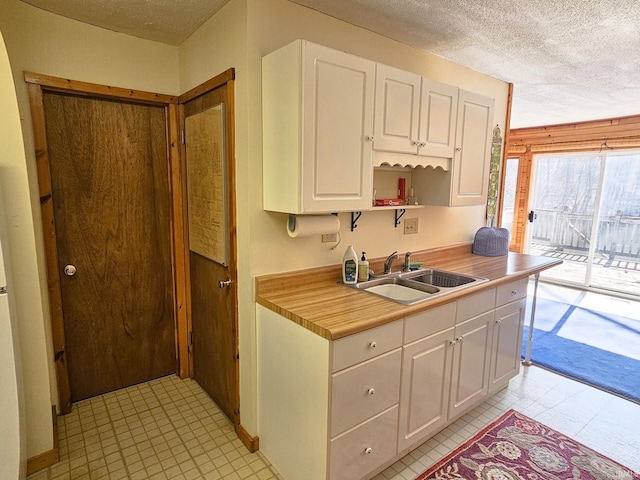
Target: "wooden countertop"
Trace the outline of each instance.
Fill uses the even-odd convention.
[[[329,340],[334,340],[451,302],[484,289],[526,277],[561,263],[559,259],[513,253],[498,257],[479,256],[471,254],[471,243],[412,253],[412,261],[421,261],[426,266],[489,279],[487,282],[411,305],[404,305],[342,285],[340,264],[331,266],[256,277],[256,301],[266,307]],[[377,272],[382,271],[383,258],[370,261],[370,268]],[[399,268],[402,260],[396,260],[393,271]]]

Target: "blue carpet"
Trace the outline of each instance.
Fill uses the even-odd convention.
[[[640,360],[606,350],[608,348],[619,350],[616,345],[633,349],[640,345],[640,321],[600,313],[570,305],[545,299],[538,299],[534,327],[531,358],[533,363],[636,402],[640,404]],[[522,352],[524,359],[529,329],[529,316],[525,321]],[[622,341],[628,344],[618,344]]]

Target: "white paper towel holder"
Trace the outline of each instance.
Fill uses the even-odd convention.
[[[296,231],[297,225],[297,215],[295,214],[290,214],[288,215],[288,219],[287,228],[288,232],[292,232]],[[338,217],[338,213],[332,213],[329,215],[325,215],[327,216],[325,217],[333,216]],[[324,232],[327,233],[334,233],[332,232]],[[339,222],[338,224],[338,230],[339,228]],[[335,233],[339,233],[339,231]]]

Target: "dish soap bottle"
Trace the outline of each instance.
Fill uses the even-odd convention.
[[[365,257],[366,251],[365,253],[363,250],[361,259],[358,264],[358,281],[368,281],[369,279],[369,263],[366,259]]]
[[[355,284],[358,279],[358,263],[357,256],[354,249],[352,245],[349,245],[345,252],[342,265],[343,281],[346,284]]]

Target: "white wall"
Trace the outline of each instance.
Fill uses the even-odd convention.
[[[349,226],[349,214],[340,214],[342,243],[338,249],[332,251],[320,243],[319,237],[289,239],[285,229],[285,214],[261,212],[262,195],[261,176],[261,129],[260,108],[253,108],[249,118],[249,160],[252,180],[245,190],[251,192],[252,232],[260,232],[252,244],[251,255],[252,275],[290,270],[313,266],[339,263],[348,244],[353,244],[356,251],[365,250],[372,257],[386,256],[394,250],[409,251],[471,241],[476,230],[485,224],[485,207],[432,207],[411,211],[411,215],[419,217],[419,235],[404,235],[400,228],[393,228],[393,212],[365,212],[360,220],[356,231],[351,232]],[[262,56],[296,39],[301,38],[410,71],[472,91],[496,98],[495,118],[504,133],[508,87],[506,83],[468,69],[320,13],[283,0],[249,0],[249,30],[250,34],[249,53],[250,79],[249,104],[259,106],[261,101],[259,61]],[[287,255],[273,255],[279,251],[286,251]]]
[[[342,243],[336,250],[331,250],[316,237],[291,239],[286,232],[285,224],[287,215],[262,211],[261,57],[299,37],[427,76],[435,79],[496,98],[496,121],[504,132],[508,88],[507,84],[360,28],[284,0],[232,0],[180,47],[180,63],[181,93],[193,87],[230,67],[236,67],[236,143],[239,269],[239,310],[241,423],[250,434],[257,435],[257,372],[255,330],[254,276],[264,274],[339,263],[347,244],[353,244],[357,250],[366,250],[370,257],[385,256],[394,250],[403,251],[424,249],[472,240],[476,230],[485,224],[485,206],[451,208],[431,207],[412,212],[420,221],[420,235],[404,236],[399,228],[393,228],[393,212],[364,212],[356,232],[349,230],[349,214],[340,214]]]
[[[26,473],[26,424],[24,414],[25,409],[17,318],[13,313],[15,306],[13,299],[13,277],[10,266],[8,251],[8,235],[6,229],[7,218],[3,191],[0,187],[0,286],[8,285],[8,293],[0,296],[0,403],[2,410],[0,417],[0,436],[3,440],[3,446],[0,450],[0,478],[7,479],[25,478]],[[4,176],[11,159],[25,159],[23,143],[14,84],[8,57],[3,38],[0,32],[0,146],[0,178]]]
[[[261,60],[262,56],[298,38],[304,39],[420,74],[450,84],[495,98],[495,121],[504,133],[507,104],[508,84],[394,41],[366,30],[284,0],[248,0],[248,102],[250,106],[248,124],[238,131],[245,134],[248,147],[247,157],[237,161],[246,162],[251,173],[248,184],[238,184],[239,192],[250,192],[249,207],[239,215],[250,218],[250,247],[241,253],[249,257],[248,268],[243,270],[241,284],[248,292],[253,286],[253,278],[257,275],[340,263],[345,249],[351,243],[357,251],[367,251],[370,258],[386,256],[396,250],[400,252],[413,251],[470,241],[478,228],[485,225],[485,206],[447,208],[433,207],[410,211],[411,217],[419,217],[419,235],[404,235],[401,228],[393,228],[394,216],[392,211],[364,212],[355,231],[350,232],[350,214],[340,214],[342,242],[337,249],[332,250],[317,237],[291,238],[286,233],[286,215],[262,211],[262,188]],[[241,329],[255,329],[255,317],[241,318]],[[241,351],[255,348],[254,344],[241,347]],[[247,406],[248,398],[242,397],[243,408]],[[254,298],[247,294],[244,298]]]
[[[28,456],[32,457],[51,448],[50,417],[49,405],[56,396],[50,337],[41,225],[30,113],[22,72],[28,71],[96,83],[176,95],[182,93],[231,67],[236,68],[236,142],[239,272],[240,371],[241,421],[251,435],[257,435],[257,372],[255,330],[254,276],[263,274],[339,263],[346,245],[353,244],[357,250],[366,250],[370,257],[381,257],[393,251],[417,250],[472,240],[474,232],[484,224],[484,206],[455,208],[431,207],[415,211],[420,223],[418,235],[403,236],[401,229],[393,228],[393,214],[389,212],[364,212],[356,232],[349,232],[349,214],[340,214],[342,243],[338,249],[332,251],[317,238],[288,238],[285,227],[286,215],[262,211],[261,57],[299,37],[411,71],[496,98],[496,121],[503,130],[506,113],[507,84],[370,32],[284,0],[232,0],[180,47],[172,47],[112,32],[47,13],[17,0],[3,0],[3,13],[0,20],[14,74],[25,142],[26,159],[10,159],[11,175],[0,179],[0,184],[8,189],[7,197],[12,199],[6,210],[14,225],[10,237],[14,267],[21,272],[17,307],[23,355],[27,360],[24,375],[27,394]]]
[[[6,200],[5,206],[12,265],[15,273],[16,317],[19,325],[20,343],[25,390],[27,439],[27,457],[31,458],[53,448],[51,405],[57,403],[46,281],[43,244],[31,120],[26,86],[23,79],[23,72],[27,71],[95,83],[175,95],[179,93],[177,48],[116,33],[54,15],[16,0],[3,0],[0,28],[5,40],[16,88],[26,155],[15,155],[1,160],[3,169],[0,184]]]

